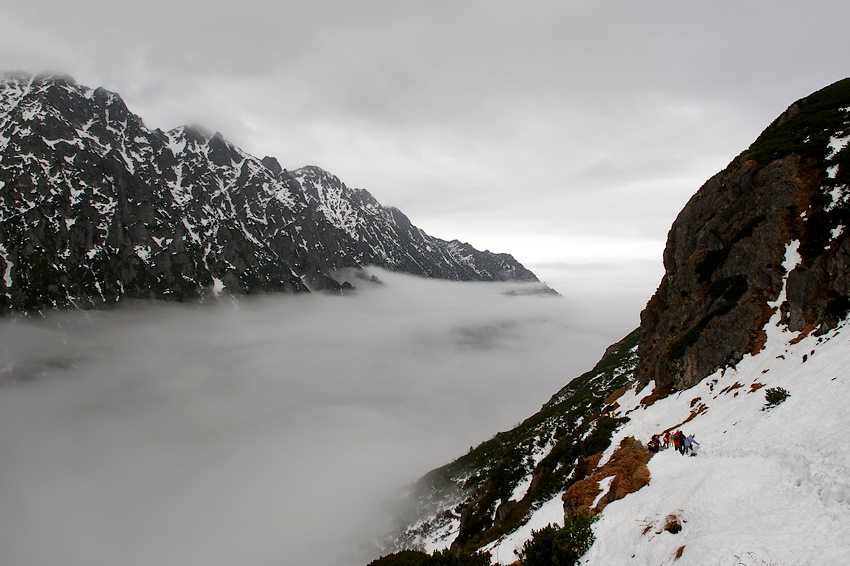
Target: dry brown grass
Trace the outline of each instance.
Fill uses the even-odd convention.
[[[588,471],[588,475],[593,472],[593,470],[597,467],[602,455],[600,452],[599,454],[595,454],[590,456],[585,459],[586,467]]]
[[[634,438],[626,437],[605,465],[590,472],[587,477],[573,484],[564,495],[565,507],[572,513],[577,513],[582,510],[590,511],[592,503],[600,493],[599,482],[606,477],[614,476],[606,495],[602,497],[592,511],[599,512],[609,503],[620,499],[638,490],[649,483],[650,476],[647,464],[651,455],[643,446],[636,444]],[[598,465],[601,454],[593,456],[594,466]]]
[[[754,356],[763,350],[767,342],[767,334],[763,329],[759,329],[761,330],[757,331],[751,341],[751,345],[750,347]]]
[[[647,464],[652,455],[642,447],[638,448],[633,445],[633,439],[626,438],[630,441],[628,446],[622,444],[605,467],[605,477],[611,475],[615,476],[611,483],[607,496],[603,498],[597,506],[597,510],[601,511],[608,502],[619,500],[631,493],[635,492],[649,483],[650,476]]]
[[[735,383],[729,386],[728,386],[720,391],[720,394],[724,394],[743,387],[741,383],[736,381]]]
[[[678,548],[674,556],[673,562],[674,561],[676,561],[682,557],[684,549],[685,549],[685,545],[682,545],[682,546]]]
[[[661,390],[657,385],[651,394],[645,397],[640,401],[640,405],[644,407],[649,407],[657,401],[665,398],[671,394],[671,390]]]
[[[573,484],[562,497],[570,511],[577,513],[582,510],[589,510],[594,500],[600,492],[599,484],[599,480],[604,478],[594,475],[579,481]]]
[[[623,396],[628,389],[630,385],[626,385],[610,394],[604,401],[604,404],[607,405],[613,403],[618,399]]]
[[[672,426],[661,432],[672,432],[678,429],[683,425],[687,423],[692,420],[699,415],[708,412],[708,407],[700,403],[695,410],[692,410],[689,416],[684,420],[679,423]]]
[[[797,344],[810,334],[811,332],[815,330],[815,326],[810,321],[806,321],[802,330],[798,335],[789,342],[789,344]]]
[[[756,382],[752,384],[748,393],[752,393],[757,391],[762,388],[766,385],[758,382]]]
[[[764,329],[764,323],[757,324],[750,334],[750,352],[754,355],[762,351],[767,343],[767,334]],[[757,319],[766,323],[775,312],[775,308],[771,308],[767,304],[771,298],[767,297],[762,293],[756,293],[753,298],[754,304],[760,305],[760,317]]]

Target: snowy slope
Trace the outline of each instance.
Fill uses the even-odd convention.
[[[595,527],[597,542],[583,560],[587,564],[732,564],[850,564],[850,448],[846,412],[850,399],[850,327],[847,322],[823,336],[801,336],[780,326],[776,314],[769,325],[767,345],[756,355],[747,357],[735,367],[710,375],[692,388],[653,403],[650,407],[629,412],[629,422],[613,436],[612,447],[628,435],[646,441],[654,433],[679,426],[701,405],[706,409],[680,428],[701,442],[696,458],[684,457],[672,450],[662,451],[650,460],[651,483],[641,490],[606,507]],[[764,390],[779,386],[791,393],[785,402],[765,411]],[[662,529],[666,517],[672,514],[681,517],[682,530],[675,535]],[[674,557],[683,546],[678,562]]]
[[[850,564],[850,442],[846,433],[847,419],[845,411],[850,401],[850,332],[846,325],[825,336],[807,338],[793,345],[794,333],[778,334],[759,355],[744,360],[736,368],[710,376],[698,385],[630,415],[631,419],[614,440],[630,435],[646,440],[653,433],[675,425],[689,417],[691,401],[699,396],[709,409],[681,427],[687,433],[694,433],[701,444],[696,458],[683,457],[672,450],[663,451],[650,460],[651,483],[641,490],[607,506],[595,528],[597,542],[585,558],[585,564],[671,564],[678,549],[684,547],[679,564]],[[786,388],[791,395],[785,402],[765,412],[762,386]],[[682,531],[674,535],[660,528],[669,514],[681,516]]]
[[[616,415],[629,420],[616,431],[598,466],[602,466],[624,439],[631,437],[647,443],[652,434],[671,429],[693,434],[700,444],[696,457],[684,457],[670,448],[655,455],[649,462],[650,483],[638,491],[606,506],[594,526],[596,542],[582,560],[582,564],[658,564],[741,565],[785,564],[850,565],[850,441],[846,411],[850,403],[850,325],[847,321],[821,337],[791,332],[780,324],[778,310],[766,329],[769,340],[758,354],[746,357],[736,367],[718,371],[692,387],[643,407],[640,402],[652,393],[652,385],[641,390],[636,383],[620,398]],[[530,538],[531,531],[551,523],[564,524],[560,494],[541,506],[522,528],[483,548],[491,553],[492,564],[509,564],[517,559],[514,551]],[[791,394],[784,402],[765,411],[765,390],[781,386]],[[790,272],[798,260],[795,242],[788,246],[785,268]],[[673,518],[682,528],[674,534],[664,528]],[[607,488],[602,484],[598,502]],[[777,307],[784,295],[770,304]]]

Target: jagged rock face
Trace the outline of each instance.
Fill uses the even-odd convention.
[[[432,238],[414,226],[399,210],[382,207],[366,190],[351,190],[333,176],[314,166],[288,173],[273,157],[258,159],[237,149],[219,134],[210,135],[185,126],[166,132],[147,129],[115,93],[81,86],[68,77],[16,75],[0,76],[0,312],[37,310],[46,307],[103,305],[127,298],[199,299],[222,291],[235,294],[275,291],[340,290],[346,283],[337,275],[343,270],[371,265],[427,276],[461,280],[538,280],[510,256],[478,251],[469,245]]]
[[[662,390],[688,388],[720,367],[738,362],[745,354],[758,352],[764,341],[762,328],[773,312],[767,303],[779,297],[785,273],[782,267],[787,243],[798,239],[802,261],[788,276],[785,302],[780,306],[786,324],[794,331],[822,331],[832,327],[850,307],[849,246],[845,231],[850,222],[848,202],[850,174],[850,80],[844,80],[792,105],[757,141],[725,170],[708,181],[689,202],[671,227],[664,255],[665,277],[641,316],[640,377],[644,383],[654,379]]]
[[[309,203],[317,208],[325,218],[329,218],[338,231],[335,236],[356,265],[375,265],[398,271],[431,277],[457,280],[508,281],[537,281],[536,276],[507,254],[495,254],[488,251],[479,251],[467,244],[454,240],[448,242],[430,236],[418,228],[399,209],[381,206],[368,191],[360,189],[347,189],[336,177],[317,167],[305,167],[294,172],[293,176],[304,190]]]

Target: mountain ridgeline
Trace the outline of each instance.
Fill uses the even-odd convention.
[[[576,525],[649,482],[648,452],[633,441],[610,447],[612,433],[628,421],[631,410],[621,409],[624,397],[644,407],[695,385],[715,372],[735,367],[748,354],[756,355],[765,346],[767,322],[779,310],[782,327],[799,334],[794,340],[826,334],[841,323],[850,308],[850,81],[846,78],[795,103],[764,131],[752,145],[699,189],[672,224],[664,254],[665,277],[641,314],[641,326],[609,349],[593,370],[570,381],[540,411],[510,431],[499,433],[453,462],[425,475],[402,503],[401,530],[386,542],[384,552],[406,547],[429,551],[450,548],[456,556],[477,558],[476,551],[490,552],[497,563],[510,564],[517,558],[506,544],[529,539],[530,529],[521,529],[541,506],[559,498],[563,502],[564,540],[575,540]],[[686,422],[709,410],[696,392]],[[602,479],[610,482],[607,493],[599,493]],[[418,564],[433,564],[420,552]],[[606,448],[613,456],[601,458]]]
[[[478,251],[466,243],[436,239],[417,228],[400,210],[382,206],[367,191],[347,188],[338,178],[315,166],[287,172],[273,157],[258,159],[241,151],[218,134],[210,135],[194,127],[180,127],[166,132],[146,128],[141,118],[131,113],[119,96],[101,88],[89,89],[66,76],[0,75],[0,312],[26,312],[59,307],[93,307],[113,304],[125,298],[197,300],[223,293],[235,295],[265,292],[344,291],[370,265],[423,276],[457,280],[537,282],[537,278],[510,255]]]

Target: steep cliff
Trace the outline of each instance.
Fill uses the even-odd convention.
[[[794,240],[801,242],[802,263],[788,276],[787,301],[780,307],[790,329],[821,333],[835,326],[850,308],[850,245],[845,228],[850,225],[850,148],[850,79],[845,79],[793,104],[749,148],[699,189],[672,224],[664,254],[665,276],[641,316],[640,379],[644,384],[654,379],[662,390],[686,389],[719,367],[737,363],[745,354],[758,352],[766,340],[762,329],[772,313],[767,303],[777,297],[785,274],[781,266],[787,244]]]

